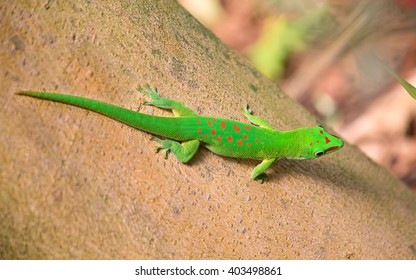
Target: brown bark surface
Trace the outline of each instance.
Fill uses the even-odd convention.
[[[223,158],[202,148],[187,166],[172,156],[167,160],[155,152],[156,143],[151,141],[149,134],[135,130],[103,116],[70,106],[15,95],[15,91],[27,89],[62,92],[88,97],[147,113],[169,115],[161,110],[140,106],[145,98],[134,89],[145,82],[157,86],[162,95],[179,100],[201,114],[227,117],[245,121],[240,111],[244,103],[249,103],[256,114],[268,119],[273,126],[281,130],[316,125],[316,121],[297,104],[278,91],[276,87],[216,38],[174,1],[29,1],[18,0],[0,4],[0,58],[1,62],[0,133],[0,258],[5,259],[111,259],[360,259],[416,259],[416,197],[405,186],[367,158],[355,148],[347,145],[338,153],[313,161],[280,161],[268,171],[269,181],[261,185],[250,179],[250,172],[258,162],[250,160]]]

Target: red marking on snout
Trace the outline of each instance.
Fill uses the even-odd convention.
[[[333,146],[328,148],[324,151],[327,152],[339,149],[339,146]]]
[[[331,140],[327,137],[325,137],[325,143],[327,144],[331,142]]]

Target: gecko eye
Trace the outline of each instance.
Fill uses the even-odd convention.
[[[323,154],[324,156],[324,152],[322,151],[317,151],[316,153],[315,151],[315,156],[318,157],[322,156]]]

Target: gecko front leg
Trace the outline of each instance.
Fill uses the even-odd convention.
[[[264,179],[266,175],[264,172],[278,159],[275,158],[271,158],[273,159],[267,159],[263,160],[260,164],[255,167],[251,174],[251,178],[261,183],[263,183]]]

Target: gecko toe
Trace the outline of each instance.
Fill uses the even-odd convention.
[[[263,173],[259,174],[256,178],[253,179],[256,181],[261,184],[265,182],[263,181],[266,181],[268,177],[267,176],[265,173]]]

